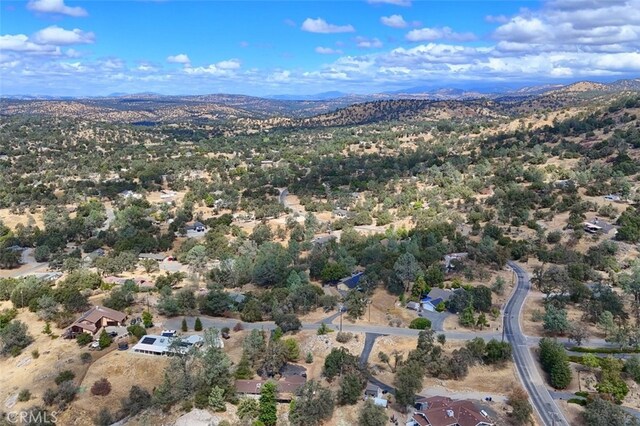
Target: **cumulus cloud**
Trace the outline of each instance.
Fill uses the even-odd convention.
[[[89,15],[83,7],[70,7],[64,4],[64,0],[30,0],[27,4],[27,8],[32,11],[42,13],[46,13],[64,15],[75,17],[84,17]]]
[[[56,46],[48,46],[35,43],[29,39],[29,37],[23,34],[17,34],[15,35],[6,35],[0,36],[0,51],[26,52],[24,53],[33,52],[37,53],[40,52],[51,52],[56,51]]]
[[[373,4],[387,4],[405,7],[408,7],[412,5],[412,1],[410,0],[368,0],[368,3]]]
[[[537,9],[523,10],[513,16],[487,18],[495,27],[483,47],[465,43],[474,36],[445,27],[409,29],[414,23],[408,23],[405,37],[411,44],[383,50],[371,50],[353,55],[345,55],[341,44],[325,44],[315,48],[316,53],[325,55],[325,64],[308,69],[293,67],[289,70],[262,68],[243,69],[239,60],[233,59],[195,67],[184,52],[166,59],[183,65],[179,67],[152,67],[140,62],[130,65],[115,58],[95,59],[88,53],[81,55],[59,44],[79,35],[66,34],[69,38],[58,37],[57,44],[41,44],[34,35],[17,34],[0,36],[0,65],[5,90],[9,93],[42,93],[57,90],[57,94],[87,93],[146,90],[171,92],[187,86],[194,94],[221,91],[253,94],[322,91],[329,87],[336,90],[362,92],[413,85],[421,81],[437,81],[446,84],[461,81],[505,81],[529,83],[533,81],[546,82],[598,78],[634,78],[640,74],[640,0],[551,0]],[[377,39],[354,36],[345,40],[350,46],[372,47],[378,45]],[[317,17],[311,24],[321,28],[336,28]]]
[[[411,30],[406,36],[406,40],[414,42],[431,41],[443,39],[462,42],[475,40],[476,36],[472,33],[467,32],[463,33],[454,32],[450,27],[432,28],[426,27],[419,29]]]
[[[321,33],[325,34],[332,33],[341,33],[356,32],[353,26],[349,24],[347,25],[338,25],[327,23],[324,19],[320,18],[314,19],[308,18],[302,23],[301,30],[314,33]]]
[[[205,67],[197,67],[185,66],[184,71],[188,74],[198,75],[199,74],[204,74],[216,76],[230,76],[234,75],[234,72],[239,69],[241,65],[239,59],[230,59],[211,64]]]
[[[408,24],[401,15],[396,14],[389,16],[388,17],[384,16],[383,15],[380,19],[380,20],[383,25],[388,26],[394,28],[404,28],[408,26]]]
[[[166,60],[170,63],[186,64],[190,64],[190,60],[187,54],[181,53],[180,54],[168,56]]]
[[[95,36],[93,32],[86,32],[79,29],[67,30],[54,25],[36,32],[33,36],[33,40],[37,43],[47,45],[47,44],[56,45],[88,44],[94,43],[95,39]]]
[[[493,37],[500,41],[510,43],[533,44],[553,46],[563,49],[569,49],[576,46],[601,49],[605,51],[610,51],[617,45],[625,44],[636,48],[640,47],[640,0],[614,0],[603,2],[584,0],[571,1],[567,0],[556,0],[548,3],[540,11],[522,13],[512,18],[498,27],[493,33]]]
[[[319,46],[315,48],[315,52],[320,54],[327,55],[337,54],[341,54],[343,53],[341,50],[328,47],[325,47]]]
[[[381,41],[377,38],[371,38],[371,39],[364,37],[355,37],[356,47],[368,49],[369,48],[381,48],[383,45]]]

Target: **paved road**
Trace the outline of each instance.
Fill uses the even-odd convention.
[[[413,337],[417,337],[420,330],[383,326],[351,324],[343,322],[343,331],[355,333],[370,333],[384,335],[389,335]],[[219,318],[200,316],[204,328],[216,327],[217,328],[227,327],[231,328],[240,322],[244,329],[263,329],[268,330],[275,329],[275,323],[271,321],[256,322],[252,323],[244,322],[235,319]],[[444,333],[448,340],[468,340],[478,336],[478,333],[462,332],[455,332],[445,331]],[[182,317],[176,317],[167,320],[163,326],[170,329],[179,329],[181,325]],[[317,330],[321,324],[321,323],[302,323],[302,330]],[[483,333],[482,336],[486,339],[499,338],[501,333]],[[187,317],[188,327],[193,327],[195,317]],[[337,327],[334,323],[332,328],[337,329]]]
[[[37,273],[46,272],[48,266],[48,262],[41,263],[37,262],[33,256],[34,250],[33,248],[26,248],[21,255],[21,261],[22,265],[18,268],[9,270],[0,269],[0,277],[9,277],[16,278],[35,274]]]
[[[520,321],[521,310],[531,286],[528,275],[525,270],[514,262],[508,262],[509,266],[514,270],[517,276],[517,286],[505,307],[504,324],[505,337],[512,344],[514,361],[520,380],[529,394],[535,409],[545,425],[569,426],[562,412],[555,403],[546,386],[537,368],[529,347],[530,343],[522,331]]]
[[[103,225],[103,226],[98,229],[100,231],[104,231],[108,230],[111,224],[115,219],[115,215],[114,210],[110,203],[105,206],[106,215],[106,219]]]

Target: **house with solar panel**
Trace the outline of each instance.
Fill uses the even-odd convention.
[[[159,356],[181,355],[185,354],[192,349],[201,348],[204,344],[204,339],[201,335],[180,336],[170,335],[173,333],[163,333],[160,335],[144,335],[137,344],[133,346],[132,351],[136,353]],[[224,343],[219,336],[216,342],[216,346],[223,347]]]

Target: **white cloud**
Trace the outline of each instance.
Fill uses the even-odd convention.
[[[485,21],[489,23],[498,23],[503,24],[508,22],[509,18],[504,15],[488,15],[486,16],[485,17]]]
[[[78,58],[82,56],[82,53],[72,48],[70,48],[65,51],[65,55],[70,58]]]
[[[118,58],[107,58],[107,59],[100,61],[100,64],[103,69],[109,70],[111,71],[123,69],[125,68],[125,62]]]
[[[136,69],[141,72],[149,73],[152,72],[157,72],[159,69],[151,64],[144,62],[142,63],[140,63]]]
[[[229,60],[222,61],[203,67],[192,67],[188,65],[185,66],[184,71],[188,74],[198,75],[199,74],[204,74],[216,76],[225,76],[227,77],[235,75],[235,71],[239,69],[241,65],[239,59],[231,59]]]
[[[388,26],[394,28],[404,28],[408,26],[408,24],[401,15],[396,14],[386,17],[387,16],[383,16],[379,19],[383,25]]]
[[[61,45],[84,44],[90,44],[95,42],[95,36],[93,32],[86,32],[79,29],[67,30],[54,25],[36,32],[33,36],[33,41],[39,44],[48,45]]]
[[[219,62],[215,65],[219,68],[225,70],[232,70],[240,68],[241,65],[239,60],[237,59],[230,59],[232,60],[227,60]]]
[[[42,13],[47,13],[65,15],[75,17],[81,17],[88,16],[87,11],[81,7],[70,7],[64,4],[64,0],[30,0],[27,4],[27,8],[32,11]]]
[[[407,7],[411,6],[412,2],[411,0],[368,0],[368,3],[373,4],[389,4],[398,6]]]
[[[406,39],[413,42],[428,41],[443,39],[462,42],[467,41],[472,41],[476,39],[476,36],[472,33],[467,32],[463,33],[454,32],[450,27],[432,28],[425,27],[420,29],[411,30],[406,36]]]
[[[25,53],[31,52],[33,53],[44,52],[52,52],[56,50],[56,46],[51,46],[41,45],[30,41],[29,37],[23,34],[18,34],[16,35],[6,35],[0,36],[0,51],[26,52]]]
[[[336,54],[340,54],[344,53],[341,50],[328,47],[325,47],[319,46],[315,48],[315,52],[320,54],[329,55]]]
[[[357,47],[362,48],[368,49],[369,48],[381,48],[383,45],[381,41],[377,38],[367,39],[369,38],[363,37],[356,37],[355,40]]]
[[[189,64],[190,62],[188,55],[181,53],[180,54],[168,56],[166,60],[170,63]]]
[[[291,76],[291,72],[288,70],[285,70],[281,71],[277,71],[272,73],[267,77],[267,81],[272,82],[280,83],[284,83],[289,81]]]
[[[523,10],[509,18],[497,17],[487,18],[495,23],[495,30],[481,47],[465,43],[474,35],[446,27],[428,28],[412,27],[414,23],[408,22],[405,37],[414,43],[389,50],[361,52],[355,55],[345,55],[336,40],[321,45],[314,51],[324,54],[325,64],[303,70],[293,63],[288,70],[263,68],[244,69],[238,59],[231,59],[201,66],[192,66],[186,53],[173,55],[173,60],[185,66],[163,68],[141,62],[130,64],[115,58],[94,58],[90,52],[76,52],[59,44],[38,44],[34,36],[18,34],[0,36],[0,66],[2,70],[3,90],[7,93],[88,94],[150,90],[167,93],[181,92],[185,86],[193,93],[232,92],[254,94],[322,91],[331,89],[358,93],[412,86],[429,80],[443,85],[461,82],[547,82],[599,78],[633,78],[640,75],[640,0],[552,0],[533,10]],[[377,40],[354,36],[342,39],[349,45],[374,46]],[[58,42],[68,42],[70,38],[58,38]],[[252,41],[251,46],[256,48],[260,45]]]
[[[332,33],[341,33],[354,32],[355,30],[352,25],[338,25],[327,23],[324,19],[320,18],[314,19],[308,18],[302,23],[301,30],[314,33],[321,33],[325,34]]]
[[[640,0],[614,0],[601,2],[589,0],[555,0],[547,3],[542,9],[519,14],[498,27],[493,34],[494,38],[502,42],[545,45],[552,48],[571,49],[576,47],[592,49],[596,48],[604,51],[619,50],[620,45],[625,44],[636,48],[640,47]]]

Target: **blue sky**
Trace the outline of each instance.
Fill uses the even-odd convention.
[[[149,91],[170,94],[236,93],[259,95],[288,93],[305,94],[336,90],[353,93],[368,93],[417,86],[479,87],[572,81],[584,79],[607,80],[640,76],[640,0],[461,1],[371,0],[331,1],[101,1],[30,0],[1,2],[0,9],[0,93],[88,96]]]

